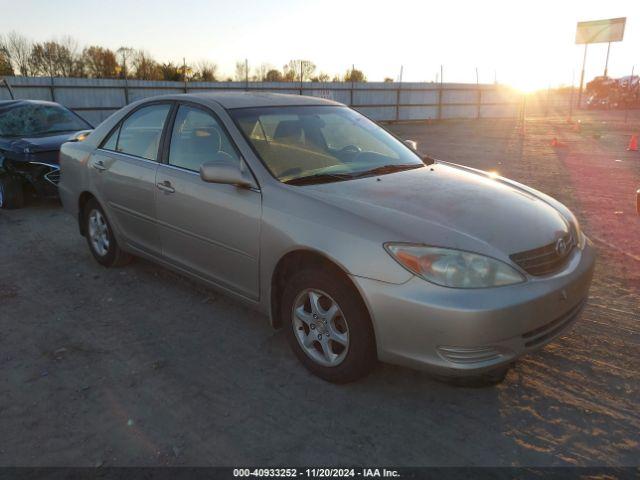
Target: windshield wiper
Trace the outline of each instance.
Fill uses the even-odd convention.
[[[390,165],[385,165],[368,170],[359,172],[353,176],[355,177],[362,177],[372,175],[385,174],[424,167],[424,164],[388,164]]]
[[[333,174],[325,173],[315,174],[306,176],[298,177],[282,182],[291,185],[300,185],[320,183],[325,183],[348,180],[354,178],[354,174],[341,174],[337,173]]]

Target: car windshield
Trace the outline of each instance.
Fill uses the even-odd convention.
[[[397,171],[423,167],[424,163],[418,155],[386,131],[362,115],[346,107],[334,106],[290,106],[286,107],[269,107],[231,110],[232,116],[271,173],[282,182],[294,184],[340,181],[364,176],[391,173]]]
[[[31,104],[17,106],[3,110],[0,109],[0,136],[15,137],[33,137],[80,130],[89,129],[92,127],[75,114],[67,109],[56,105]]]

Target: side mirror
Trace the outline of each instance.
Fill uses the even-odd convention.
[[[243,172],[240,166],[230,162],[224,162],[224,163],[213,160],[203,163],[200,167],[200,176],[203,181],[210,183],[225,184],[234,185],[241,188],[250,188],[254,186],[248,175]]]
[[[406,145],[410,148],[415,151],[417,151],[418,145],[418,143],[414,140],[404,140],[405,145]]]

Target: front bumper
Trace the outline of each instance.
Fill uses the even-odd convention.
[[[360,277],[352,277],[369,308],[376,336],[378,357],[381,361],[427,370],[446,375],[465,375],[483,372],[511,362],[522,354],[538,349],[558,336],[576,320],[587,298],[595,264],[595,250],[588,239],[583,250],[575,249],[563,270],[553,275],[542,277],[528,277],[527,283],[488,289],[456,289],[437,286],[415,276],[404,284],[397,285]]]

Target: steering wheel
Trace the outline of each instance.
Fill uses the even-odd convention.
[[[355,145],[347,145],[340,150],[341,153],[350,153],[357,154],[361,152],[362,150],[361,148]]]

